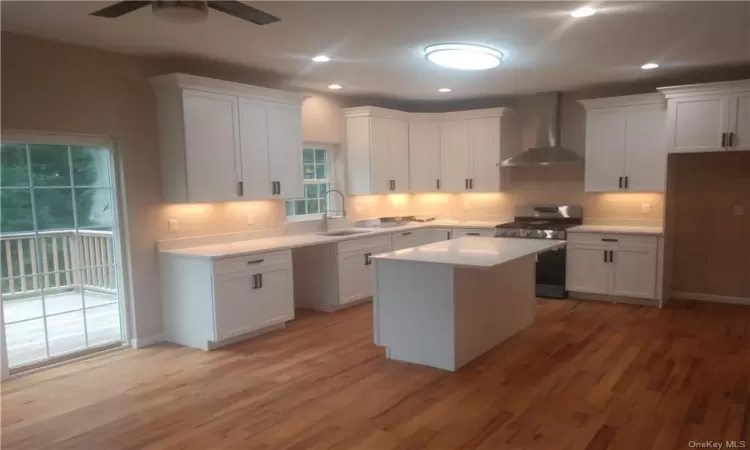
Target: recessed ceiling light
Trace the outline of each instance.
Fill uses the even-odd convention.
[[[338,84],[332,84],[327,87],[332,90],[337,90],[342,88],[342,86]]]
[[[646,70],[658,68],[659,66],[658,64],[654,63],[647,63],[643,65],[642,64],[641,68]]]
[[[594,15],[597,12],[594,8],[586,6],[587,7],[582,7],[575,10],[570,13],[571,16],[576,18],[587,17]]]
[[[328,56],[324,55],[318,55],[314,57],[311,59],[315,62],[326,62],[330,61],[330,58]]]
[[[451,92],[451,89],[449,88],[441,88],[437,90],[440,92],[443,93]]]
[[[467,70],[481,70],[493,68],[499,65],[503,57],[502,53],[495,49],[479,45],[465,44],[435,44],[425,48],[424,53],[426,58],[430,61],[441,66],[454,69]]]

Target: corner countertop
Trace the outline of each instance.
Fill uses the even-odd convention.
[[[467,228],[490,229],[501,222],[460,221],[444,220],[412,223],[406,225],[380,228],[355,228],[359,230],[366,230],[368,232],[345,236],[325,236],[317,234],[307,234],[283,235],[274,237],[184,248],[164,250],[159,253],[179,256],[218,259],[248,255],[263,252],[283,250],[313,245],[325,244],[391,234],[403,231],[427,228]]]
[[[393,260],[445,264],[461,267],[472,268],[491,268],[520,258],[565,246],[566,242],[561,240],[504,238],[486,237],[465,237],[457,239],[429,244],[417,247],[393,251],[371,256],[377,260]]]
[[[663,227],[659,226],[643,226],[621,225],[581,225],[565,230],[569,233],[604,233],[627,234],[654,235],[659,236],[663,234]]]

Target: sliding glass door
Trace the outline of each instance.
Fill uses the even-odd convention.
[[[123,326],[119,277],[119,250],[116,214],[116,199],[112,151],[109,147],[12,142],[4,142],[0,150],[0,286],[2,298],[5,355],[11,372],[32,368],[113,346],[121,345],[123,341]]]

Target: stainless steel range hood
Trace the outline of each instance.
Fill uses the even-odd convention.
[[[576,153],[560,146],[560,92],[539,94],[538,100],[541,105],[538,125],[536,146],[525,150],[518,154],[501,162],[500,166],[541,166],[563,164],[579,164],[583,162],[583,158]]]

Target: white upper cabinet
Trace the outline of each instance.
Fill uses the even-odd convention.
[[[730,98],[730,128],[734,130],[729,148],[731,150],[750,150],[750,88],[747,90],[733,94]]]
[[[469,120],[455,120],[453,121],[445,121],[440,123],[440,132],[442,164],[441,185],[441,191],[450,192],[464,192],[468,191],[468,182],[471,172],[471,166],[469,130]]]
[[[732,150],[750,150],[750,80],[727,82],[660,88],[668,100],[667,129],[667,153],[710,152]]]
[[[181,152],[182,167],[165,167],[169,172],[182,169],[185,178],[183,190],[191,202],[212,202],[240,199],[240,194],[238,184],[241,180],[241,174],[237,162],[236,150],[239,140],[237,126],[237,97],[190,90],[183,90],[182,95],[184,134],[184,148]]]
[[[501,185],[500,161],[518,150],[518,133],[513,127],[513,111],[505,108],[430,114],[414,114],[371,107],[346,109],[347,124],[348,188],[349,194],[383,194],[399,192],[499,192]]]
[[[157,102],[164,199],[168,203],[214,202],[275,198],[293,198],[302,196],[301,157],[302,153],[301,104],[304,97],[300,95],[184,74],[170,74],[151,79],[157,95]]]
[[[409,169],[410,191],[415,193],[422,192],[433,192],[441,190],[441,160],[440,153],[441,145],[440,124],[432,121],[412,121],[409,125]]]
[[[587,192],[658,192],[664,190],[666,171],[666,159],[664,131],[665,121],[664,98],[660,93],[580,101],[586,109],[586,146],[585,169],[585,188]]]
[[[409,192],[409,129],[406,113],[379,108],[361,107],[346,110],[347,138],[348,191],[352,195]]]

